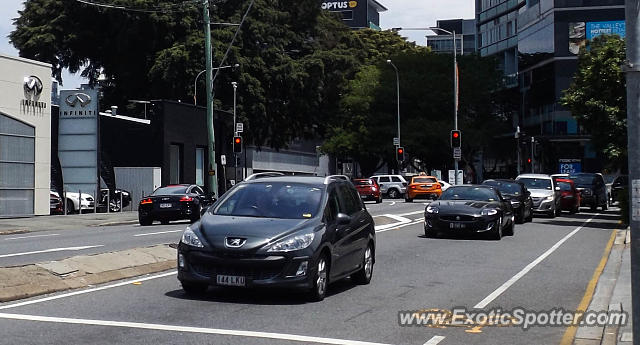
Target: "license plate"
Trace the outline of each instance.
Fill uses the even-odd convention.
[[[462,229],[466,228],[466,224],[462,223],[450,223],[450,229]]]
[[[171,208],[172,206],[172,204],[170,203],[162,203],[158,206],[160,206],[160,208]]]
[[[235,276],[221,275],[217,275],[217,284],[219,285],[234,286],[245,286],[245,277],[243,276]]]

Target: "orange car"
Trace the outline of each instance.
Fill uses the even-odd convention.
[[[439,197],[442,193],[441,185],[437,182],[437,178],[432,176],[416,176],[412,178],[411,182],[407,188],[407,191],[405,195],[405,202],[411,202],[417,198],[426,198],[435,199]]]

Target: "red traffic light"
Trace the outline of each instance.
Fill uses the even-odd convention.
[[[459,132],[454,131],[453,134],[453,138],[458,138],[460,134],[459,133]]]
[[[404,152],[403,148],[398,148],[398,154],[403,154]]]
[[[234,140],[236,144],[240,144],[241,143],[241,139],[240,137],[236,137]]]
[[[531,163],[532,159],[531,161],[531,158],[528,158],[527,161],[527,163]]]

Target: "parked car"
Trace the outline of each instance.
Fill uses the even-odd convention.
[[[611,188],[611,202],[620,202],[622,197],[624,197],[627,195],[622,191],[626,188],[629,188],[629,184],[628,175],[621,175],[616,177],[613,181]]]
[[[195,294],[205,292],[209,285],[240,287],[282,287],[299,289],[307,292],[312,300],[319,301],[325,297],[328,284],[349,276],[356,282],[367,285],[372,277],[375,260],[375,232],[373,218],[367,211],[352,183],[332,176],[326,177],[281,176],[241,182],[230,190],[203,215],[200,221],[187,227],[178,246],[178,277],[186,293]]]
[[[424,231],[426,237],[437,236],[438,232],[459,233],[488,233],[492,239],[500,240],[503,235],[513,235],[515,222],[513,209],[510,202],[502,197],[497,189],[491,186],[483,185],[463,185],[461,186],[453,186],[443,192],[439,199],[426,206],[425,213]]]
[[[64,212],[62,199],[55,193],[51,192],[50,193],[50,214],[52,215],[57,214],[61,214]]]
[[[601,207],[603,211],[608,209],[608,203],[605,184],[602,175],[594,173],[578,173],[570,175],[569,179],[573,180],[577,189],[581,194],[581,207],[590,207],[591,211],[596,211],[597,207]]]
[[[364,200],[373,200],[377,203],[382,203],[382,194],[378,185],[374,179],[355,179],[352,181],[360,196]]]
[[[100,200],[98,204],[98,212],[106,212],[107,199],[110,205],[109,212],[120,212],[122,209],[127,207],[131,202],[131,196],[129,192],[125,190],[117,189],[107,198],[109,193],[109,189],[101,189],[101,196]]]
[[[532,222],[533,212],[533,200],[530,193],[527,189],[523,182],[507,179],[491,179],[483,181],[483,185],[487,185],[496,187],[505,199],[509,200],[514,210],[516,223]]]
[[[188,219],[194,222],[200,218],[201,212],[215,201],[214,196],[205,194],[201,188],[196,185],[179,184],[177,185],[170,185],[157,188],[152,194],[143,198],[140,202],[138,209],[139,221],[140,225],[145,226],[151,225],[153,221],[158,220],[163,224],[167,224],[171,221],[184,219]]]
[[[376,175],[369,178],[374,179],[380,187],[383,194],[388,196],[390,198],[398,198],[403,197],[406,191],[408,184],[404,177],[400,175]]]
[[[82,212],[93,212],[95,205],[95,200],[91,194],[74,192],[66,192],[66,200],[64,195],[59,197],[58,192],[50,191],[50,193],[63,199],[64,206],[67,208],[66,213],[70,214]]]
[[[409,185],[405,194],[405,202],[411,202],[415,199],[419,198],[430,199],[437,199],[442,193],[441,185],[437,182],[437,178],[432,176],[420,175],[412,177],[411,182]]]
[[[550,175],[540,174],[522,174],[517,177],[516,180],[522,182],[530,193],[533,201],[533,209],[534,213],[542,213],[546,214],[552,218],[561,214],[560,197],[560,192],[559,188],[556,188],[554,180]]]
[[[574,182],[570,179],[565,179],[560,178],[556,179],[556,185],[560,188],[561,210],[569,211],[571,213],[579,213],[581,199],[580,192],[576,188]]]

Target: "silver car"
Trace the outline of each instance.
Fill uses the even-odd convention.
[[[402,198],[406,192],[408,184],[404,177],[400,175],[377,175],[375,176],[371,176],[370,178],[376,181],[380,187],[382,194],[386,195],[390,198]]]
[[[531,192],[531,196],[533,201],[533,213],[545,213],[552,218],[561,214],[560,197],[560,188],[556,186],[555,181],[550,175],[538,174],[522,174],[517,177],[516,180],[522,182],[527,188]]]

